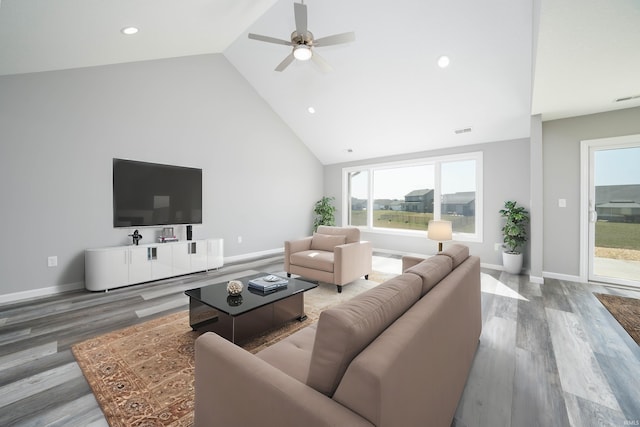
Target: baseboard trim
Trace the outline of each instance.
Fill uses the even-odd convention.
[[[494,270],[500,271],[504,271],[504,267],[501,265],[492,264],[484,263],[481,262],[481,268],[489,269]]]
[[[7,294],[0,295],[0,304],[9,303],[28,299],[54,295],[62,293],[84,289],[84,281],[79,282],[75,282],[31,290]]]
[[[284,253],[284,249],[283,247],[277,248],[269,250],[250,253],[233,256],[227,257],[224,258],[224,263],[229,264],[238,262],[242,262],[264,257],[276,255],[281,255]]]
[[[530,275],[529,277],[529,281],[532,283],[540,284],[544,284],[544,277]]]
[[[543,271],[543,277],[552,279],[568,281],[582,283],[584,282],[580,276],[569,275],[557,273]]]

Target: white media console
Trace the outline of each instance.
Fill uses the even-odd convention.
[[[120,287],[135,284],[217,268],[223,266],[223,238],[148,244],[90,249],[85,250],[85,286],[88,291],[101,291]]]

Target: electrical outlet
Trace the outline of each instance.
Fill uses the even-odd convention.
[[[47,263],[48,267],[55,267],[58,265],[58,261],[57,256],[49,256],[47,259]]]
[[[502,247],[502,244],[500,243],[495,243],[494,246],[494,251],[500,251]]]
[[[242,242],[242,236],[238,236],[237,239],[237,241],[240,245]]]

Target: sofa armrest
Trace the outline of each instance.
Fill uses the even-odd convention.
[[[311,236],[302,239],[287,241],[285,241],[284,252],[284,268],[285,272],[290,273],[290,255],[300,251],[310,250],[311,246],[312,238]]]
[[[365,241],[358,242],[339,245],[334,248],[334,284],[341,285],[351,282],[359,277],[370,274],[372,270],[372,246],[371,242]]]
[[[216,425],[225,426],[303,426],[319,427],[334,426],[373,426],[369,422],[350,410],[281,371],[243,349],[213,333],[205,333],[195,341],[195,412],[194,427],[200,427]]]
[[[408,269],[418,264],[426,259],[426,258],[411,256],[406,255],[402,257],[402,270],[400,271],[404,272]]]

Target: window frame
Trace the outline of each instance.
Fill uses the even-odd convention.
[[[439,219],[441,214],[441,203],[442,199],[441,184],[441,163],[475,160],[476,195],[475,206],[475,233],[469,233],[453,232],[453,240],[469,242],[482,242],[483,238],[483,153],[479,151],[450,155],[418,158],[409,160],[365,164],[357,166],[343,167],[342,175],[342,224],[349,225],[350,198],[349,189],[349,173],[367,170],[368,174],[367,226],[357,226],[362,232],[402,236],[415,236],[424,237],[425,232],[421,230],[413,230],[377,227],[373,227],[373,188],[374,174],[376,170],[415,166],[434,165],[434,219]]]

